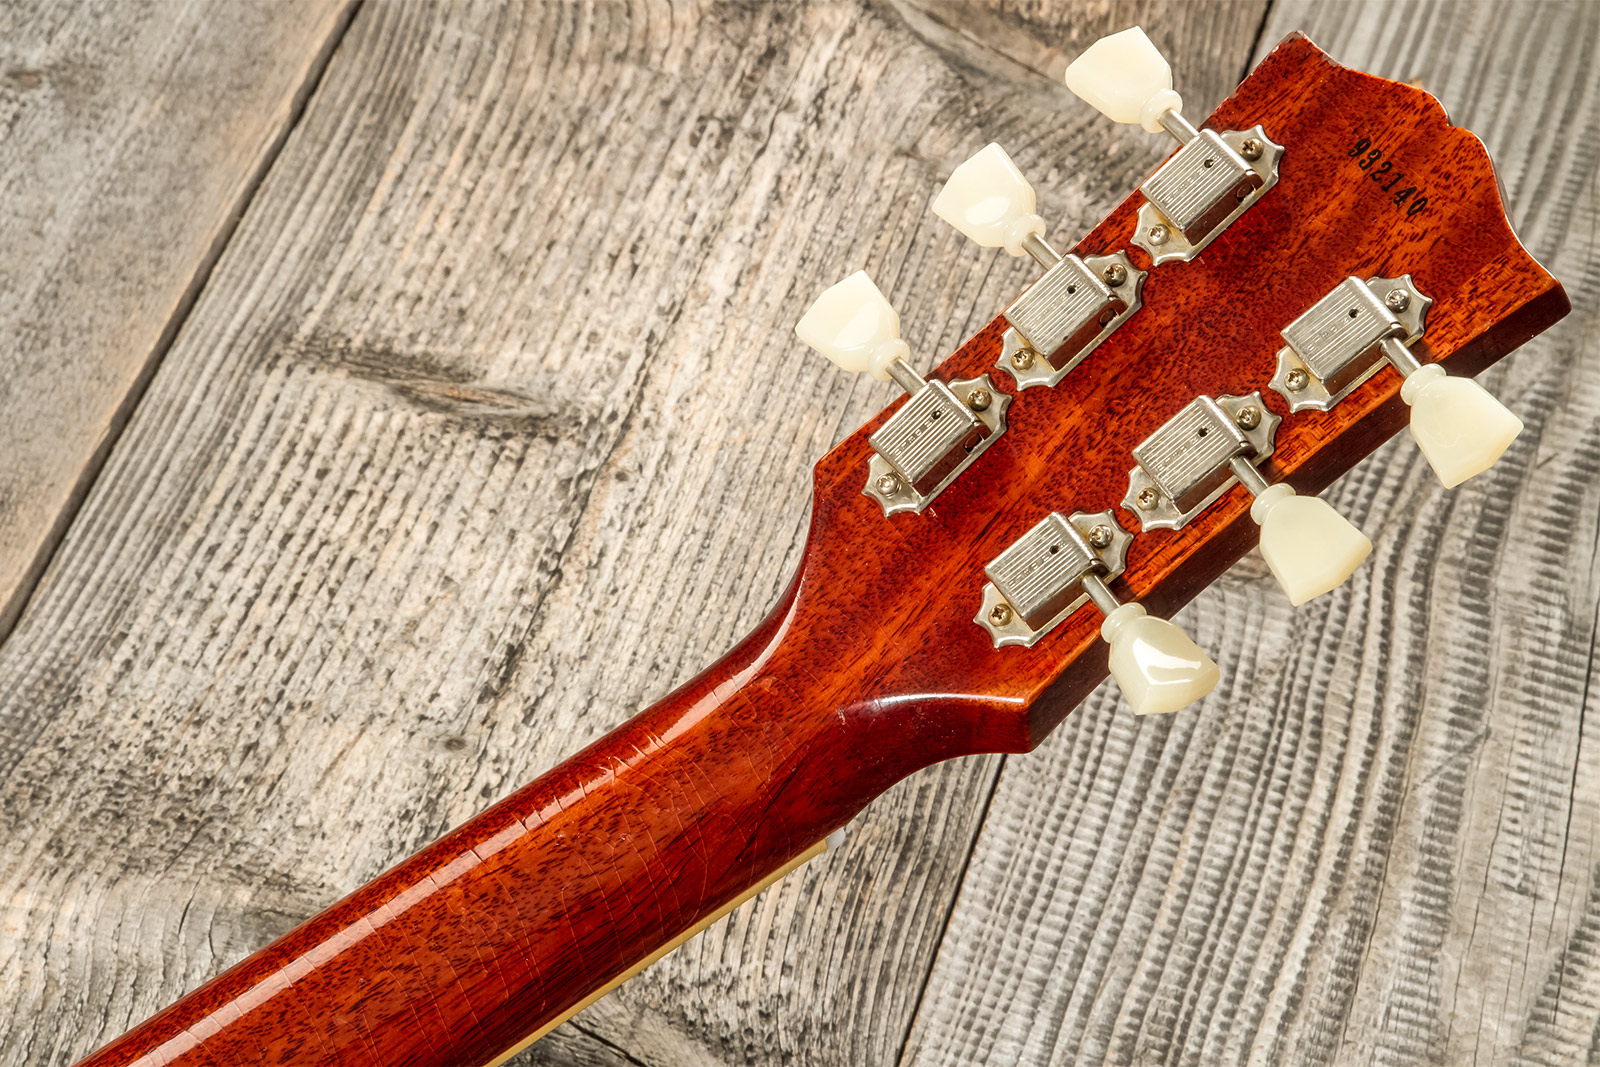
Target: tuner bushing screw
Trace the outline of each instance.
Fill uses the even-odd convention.
[[[1410,305],[1410,295],[1403,289],[1397,288],[1389,291],[1385,298],[1385,305],[1390,311],[1400,312],[1405,311]]]
[[[1158,224],[1149,228],[1147,236],[1151,244],[1158,245],[1164,244],[1168,240],[1169,234],[1167,226]]]
[[[881,494],[888,496],[898,493],[900,489],[900,482],[898,477],[893,473],[883,475],[877,479],[876,486]]]
[[[966,402],[969,408],[975,411],[984,411],[991,405],[992,395],[988,389],[979,388],[974,390],[969,394]]]
[[[1018,370],[1027,370],[1034,364],[1034,356],[1031,350],[1024,348],[1013,353],[1010,359],[1011,366]]]
[[[1007,604],[1001,603],[993,607],[989,614],[989,619],[995,626],[1005,626],[1012,620],[1012,610]]]
[[[1261,418],[1260,410],[1253,406],[1245,406],[1236,413],[1236,422],[1239,427],[1246,430],[1254,429],[1260,424]]]
[[[1116,287],[1122,285],[1127,279],[1127,269],[1120,264],[1111,264],[1105,268],[1102,274],[1102,278],[1109,286]]]
[[[1109,547],[1112,542],[1113,536],[1111,528],[1103,523],[1093,527],[1090,531],[1088,537],[1089,544],[1096,549],[1103,549]]]
[[[1285,384],[1290,391],[1298,392],[1304,389],[1308,383],[1308,376],[1305,370],[1297,368],[1290,371],[1286,377]]]
[[[1253,161],[1259,159],[1263,153],[1264,147],[1260,139],[1254,138],[1249,138],[1242,143],[1240,153],[1245,159]]]
[[[1139,507],[1145,510],[1150,510],[1156,507],[1159,500],[1159,494],[1156,489],[1148,487],[1143,489],[1137,494],[1136,501]]]

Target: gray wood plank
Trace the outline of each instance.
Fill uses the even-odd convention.
[[[348,0],[302,0],[294,4],[201,1],[55,4],[26,0],[0,7],[0,242],[0,424],[6,428],[0,453],[0,640],[8,633],[91,480],[270,158],[344,23]]]
[[[892,398],[886,386],[844,377],[793,341],[790,326],[818,289],[865,264],[896,300],[920,360],[952,349],[1026,284],[1028,268],[969,246],[926,212],[926,201],[952,166],[992,137],[1004,140],[1040,182],[1042,206],[1063,236],[1080,232],[1159,155],[1159,145],[1070,111],[1056,75],[1074,50],[1134,10],[837,4],[813,6],[368,5],[361,10],[115,448],[0,659],[0,704],[34,728],[1,767],[0,814],[15,830],[0,846],[0,1003],[0,1065],[67,1063],[580,746],[716,657],[763,614],[796,563],[813,459]],[[535,1046],[524,1062],[604,1062],[605,1048],[641,1063],[885,1063],[899,1054],[998,764],[976,759],[936,769],[898,788],[856,823],[844,850],[814,863],[584,1014],[563,1042]],[[1219,99],[1245,61],[1260,5],[1180,3],[1152,10],[1176,28],[1192,100]]]
[[[1225,667],[1225,685],[1199,709],[1164,721],[1136,721],[1103,689],[1037,753],[1007,760],[915,1025],[905,1064],[1029,1063],[1564,1064],[1600,1061],[1600,809],[1600,738],[1589,724],[1600,579],[1595,560],[1600,529],[1600,273],[1596,269],[1600,8],[1592,4],[1334,4],[1278,0],[1260,49],[1301,28],[1343,63],[1425,86],[1489,145],[1524,243],[1567,284],[1574,315],[1487,374],[1485,380],[1527,419],[1528,430],[1499,467],[1453,492],[1442,490],[1403,436],[1332,489],[1330,499],[1374,536],[1373,560],[1346,588],[1293,612],[1254,556],[1194,602],[1184,620]]]
[[[566,1067],[639,1067],[643,1063],[615,1045],[586,1031],[580,1023],[572,1023],[556,1029],[539,1042],[540,1062],[558,1063]],[[510,1062],[519,1064],[533,1062],[526,1057],[516,1057]]]

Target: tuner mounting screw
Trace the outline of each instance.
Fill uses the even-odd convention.
[[[1012,367],[1018,370],[1027,370],[1034,364],[1034,354],[1030,349],[1022,348],[1012,354],[1010,361]]]
[[[991,623],[997,626],[1005,626],[1011,621],[1013,612],[1009,605],[1002,603],[993,607],[988,615]]]
[[[1410,305],[1410,295],[1403,289],[1397,288],[1389,291],[1385,298],[1385,305],[1390,311],[1400,312],[1405,311]]]
[[[1285,378],[1285,384],[1290,391],[1299,392],[1307,386],[1309,380],[1306,370],[1297,368],[1290,371]]]
[[[971,410],[982,411],[989,407],[993,397],[988,389],[978,388],[969,393],[966,403]]]
[[[1255,428],[1260,424],[1261,418],[1260,410],[1254,406],[1246,406],[1239,409],[1234,419],[1241,429],[1250,430]]]
[[[1240,153],[1245,159],[1253,161],[1259,159],[1263,152],[1263,144],[1258,138],[1249,138],[1242,143]]]
[[[1153,226],[1148,230],[1147,237],[1151,244],[1158,245],[1164,244],[1168,240],[1169,234],[1167,226],[1158,224]]]
[[[1089,544],[1096,549],[1105,549],[1111,545],[1113,537],[1111,528],[1104,524],[1098,524],[1091,529],[1087,539]]]
[[[893,472],[883,475],[877,479],[876,487],[883,496],[891,496],[897,494],[900,489],[900,480]]]
[[[1145,510],[1151,510],[1155,508],[1159,501],[1159,493],[1154,488],[1148,487],[1143,489],[1137,494],[1136,501],[1139,507]]]
[[[1127,279],[1127,269],[1120,264],[1115,263],[1106,267],[1102,274],[1102,278],[1109,286],[1116,287],[1122,285]]]

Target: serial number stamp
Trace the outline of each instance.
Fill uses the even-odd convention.
[[[1375,146],[1371,138],[1360,136],[1346,153],[1361,171],[1376,184],[1381,192],[1388,194],[1390,202],[1408,217],[1416,216],[1428,210],[1429,198],[1396,164],[1383,149]]]

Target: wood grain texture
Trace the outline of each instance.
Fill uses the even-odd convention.
[[[1098,612],[1080,612],[1033,649],[997,649],[971,619],[978,567],[1050,511],[1101,510],[1122,494],[1129,452],[1194,392],[1220,396],[1271,377],[1277,341],[1230,310],[1248,305],[1260,322],[1287,323],[1342,277],[1408,273],[1435,301],[1425,340],[1430,358],[1470,372],[1566,313],[1560,288],[1511,236],[1481,142],[1445,121],[1439,105],[1422,91],[1335,65],[1301,34],[1274,50],[1206,122],[1230,130],[1259,122],[1293,150],[1277,186],[1196,263],[1162,268],[1145,281],[1144,306],[1067,381],[1015,401],[1007,434],[926,512],[889,521],[860,488],[878,415],[816,466],[810,533],[796,579],[758,629],[703,674],[555,768],[84,1061],[82,1067],[308,1061],[443,1066],[494,1061],[599,996],[599,991],[788,868],[889,786],[929,764],[962,755],[1031,749],[1105,674]],[[1136,541],[1117,587],[1160,611],[1181,603],[1249,549],[1242,486],[1177,532]],[[1270,475],[1314,491],[1367,455],[1396,429],[1398,375],[1373,379],[1324,416],[1295,418],[1277,429]],[[1365,123],[1448,210],[1395,217],[1348,146]],[[941,378],[974,378],[998,360],[999,319],[936,368]],[[1080,241],[1078,252],[1105,250],[1134,224],[1132,196]],[[1320,256],[1300,255],[1307,231],[1319,234]],[[1030,708],[1047,689],[1053,702],[1040,712]]]
[[[60,1063],[80,1055],[624,718],[725,650],[774,600],[797,558],[812,460],[886,401],[882,388],[844,378],[791,341],[789,326],[816,290],[866,261],[896,296],[918,351],[948,351],[1010,297],[1026,272],[972,251],[924,212],[936,182],[987,135],[1034,144],[1036,162],[1073,159],[1075,140],[1122,153],[1121,172],[1041,167],[1046,205],[1064,232],[1081,229],[1159,155],[1154,147],[1057,116],[1066,94],[1029,66],[976,69],[943,37],[919,38],[906,8],[424,7],[374,5],[362,11],[137,412],[18,630],[0,652],[0,693],[38,729],[0,796],[7,821],[3,986],[5,1063]],[[897,1054],[992,776],[993,763],[957,764],[899,789],[854,829],[851,849],[789,882],[586,1014],[580,1026],[649,1062],[886,1062]],[[1179,5],[1190,70],[1221,41],[1242,50],[1195,83],[1197,100],[1228,89],[1259,7]],[[1042,40],[1095,35],[1064,8],[995,17]]]
[[[0,236],[6,252],[0,269],[0,424],[6,427],[0,458],[0,638],[9,631],[156,362],[165,350],[260,175],[279,145],[344,22],[347,0],[308,0],[290,5],[198,1],[179,3],[10,3],[0,10]],[[27,724],[7,719],[4,745],[27,745]]]
[[[1164,11],[994,12],[904,6],[861,10],[367,10],[158,379],[23,627],[0,654],[13,704],[47,726],[0,797],[18,832],[7,857],[4,995],[20,1006],[1,1040],[9,1062],[57,1062],[89,1047],[538,770],[717,654],[772,601],[795,557],[809,459],[884,403],[883,391],[838,379],[788,341],[787,325],[816,289],[865,261],[888,283],[919,351],[948,349],[1012,294],[1028,272],[969,250],[921,212],[942,173],[990,135],[1017,147],[1061,233],[1076,233],[1150,166],[1162,146],[1094,122],[1040,75],[1104,30]],[[849,850],[741,912],[529,1054],[532,1062],[888,1062],[899,1048],[994,767],[991,760],[915,778],[862,819]],[[1185,94],[1209,107],[1241,72],[1259,7],[1185,5],[1169,16]],[[709,390],[763,369],[762,389]],[[572,343],[518,351],[552,328]],[[531,214],[548,196],[560,215]]]
[[[1302,28],[1343,63],[1424,85],[1490,146],[1523,242],[1567,284],[1576,313],[1485,377],[1529,423],[1529,431],[1495,471],[1453,492],[1441,491],[1409,442],[1399,439],[1338,484],[1329,498],[1375,537],[1370,566],[1342,591],[1291,613],[1260,563],[1240,565],[1196,602],[1184,619],[1225,666],[1225,685],[1193,716],[1135,722],[1102,690],[1040,752],[1007,761],[914,1028],[904,1063],[1358,1063],[1541,1064],[1595,1062],[1600,1019],[1593,932],[1598,924],[1595,738],[1587,726],[1596,631],[1597,427],[1600,279],[1594,268],[1597,75],[1593,61],[1600,15],[1592,5],[1278,4],[1264,39]]]

